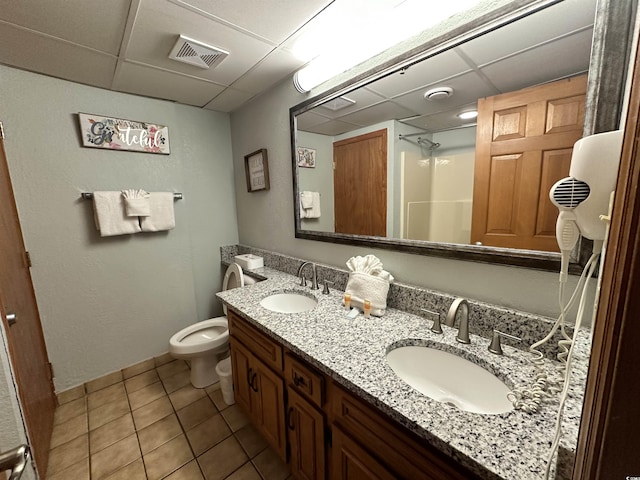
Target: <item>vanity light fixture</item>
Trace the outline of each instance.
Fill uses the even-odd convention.
[[[429,101],[446,99],[453,95],[453,88],[449,87],[437,87],[424,92],[424,99]]]
[[[463,120],[466,120],[473,119],[477,118],[478,114],[477,110],[471,110],[469,111],[462,112],[458,114],[457,113],[457,117]]]

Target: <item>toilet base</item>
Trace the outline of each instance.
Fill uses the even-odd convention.
[[[219,377],[216,372],[216,367],[219,361],[228,356],[229,351],[228,345],[222,350],[209,355],[203,355],[195,356],[190,359],[190,366],[191,370],[190,377],[191,384],[196,388],[205,388],[219,381]]]

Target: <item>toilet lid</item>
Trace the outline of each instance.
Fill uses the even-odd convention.
[[[223,291],[244,286],[244,277],[242,268],[236,263],[232,263],[228,267],[224,276],[222,287]],[[226,305],[223,305],[223,310],[225,317],[227,314],[227,309]]]

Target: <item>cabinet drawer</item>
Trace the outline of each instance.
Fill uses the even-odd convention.
[[[324,403],[324,380],[323,376],[298,358],[287,352],[284,359],[285,371],[284,375],[286,383],[296,390],[317,406],[321,408]]]
[[[251,325],[231,310],[228,310],[227,319],[228,317],[230,335],[242,342],[255,356],[261,359],[264,363],[277,372],[282,372],[283,368],[283,354],[282,347],[277,343]]]
[[[426,445],[426,441],[419,438],[363,401],[332,382],[330,394],[333,422],[351,436],[383,465],[395,472],[397,478],[410,479],[440,480],[445,478],[449,480],[466,480],[479,478],[433,447]]]

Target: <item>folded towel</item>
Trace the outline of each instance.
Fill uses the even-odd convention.
[[[175,226],[174,203],[174,194],[171,192],[151,192],[149,195],[150,213],[151,212],[150,216],[144,217],[140,217],[140,224],[143,232],[153,232],[173,229]]]
[[[363,257],[361,256],[352,257],[345,263],[351,272],[346,286],[345,293],[351,293],[351,304],[360,310],[364,310],[364,300],[369,300],[371,303],[371,315],[377,316],[381,316],[385,313],[386,307],[386,300],[390,284],[394,282],[394,277],[388,272],[384,270],[382,262],[376,257],[370,254]]]
[[[302,191],[300,195],[301,203],[301,207],[304,209],[308,209],[312,208],[313,204],[313,192],[307,191]]]
[[[94,218],[95,224],[102,237],[136,233],[141,231],[137,217],[127,217],[125,214],[124,200],[120,191],[97,191],[93,193]]]
[[[125,202],[126,216],[132,217],[149,216],[150,212],[149,193],[144,190],[139,190],[130,189],[121,191]]]
[[[301,194],[301,218],[318,218],[321,216],[320,201],[320,193],[316,192],[302,192],[310,195],[305,195],[305,199],[304,202]],[[311,199],[311,205],[309,208],[305,208],[304,205],[307,201],[309,196]]]

